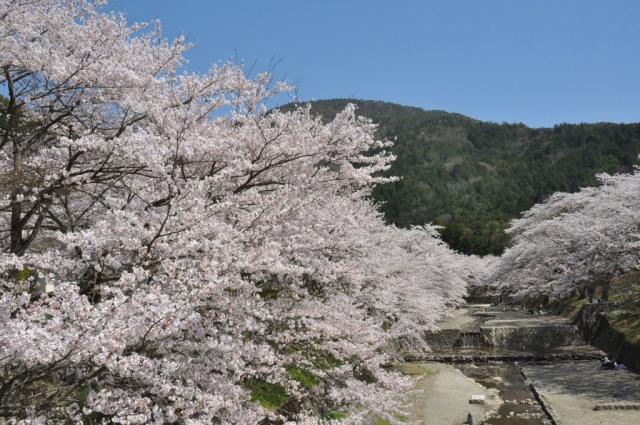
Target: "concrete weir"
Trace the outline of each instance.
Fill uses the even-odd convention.
[[[452,391],[446,379],[432,379],[428,392],[440,396],[448,394],[457,400],[441,400],[419,409],[423,414],[413,416],[416,422],[426,424],[458,425],[465,422],[461,419],[471,412],[474,424],[501,425],[586,425],[596,424],[640,425],[640,376],[623,370],[615,371],[601,370],[599,360],[604,356],[603,352],[585,343],[578,329],[563,317],[547,314],[532,315],[525,311],[516,311],[498,306],[482,304],[466,306],[441,323],[439,331],[425,333],[424,339],[432,350],[417,349],[405,351],[405,359],[410,362],[428,362],[435,371],[434,364],[446,364],[448,376],[456,376],[451,370],[457,370],[468,379],[467,388],[475,388],[474,393],[491,395],[491,408],[478,409],[470,404],[469,395],[460,390]],[[464,381],[458,376],[456,380],[460,386]],[[426,404],[427,396],[421,401]]]
[[[426,342],[433,350],[424,356],[423,360],[458,362],[478,362],[496,360],[504,361],[583,360],[602,358],[603,352],[586,344],[577,328],[563,317],[552,315],[532,315],[523,310],[515,311],[489,305],[470,305],[440,324],[440,330],[426,332],[424,336]]]
[[[546,317],[541,315],[536,316],[524,315],[519,312],[505,312],[501,317],[488,320],[479,328],[489,346],[529,351],[542,351],[551,348],[561,347],[584,346],[585,342],[574,325],[567,323],[565,319],[557,316]]]

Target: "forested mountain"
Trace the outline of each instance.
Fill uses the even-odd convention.
[[[421,109],[383,102],[346,99],[312,101],[312,111],[326,118],[332,117],[349,103],[356,103],[359,114],[370,118],[380,125],[379,136],[395,140],[393,150],[398,157],[388,174],[403,177],[399,182],[379,186],[374,193],[375,198],[383,203],[382,208],[387,220],[403,227],[431,222],[444,226],[442,237],[454,248],[465,253],[500,254],[509,241],[503,230],[510,220],[556,191],[576,191],[579,187],[596,183],[595,174],[604,171],[612,173],[631,170],[640,152],[640,124],[562,124],[549,128],[530,128],[523,124],[482,122],[459,114]]]

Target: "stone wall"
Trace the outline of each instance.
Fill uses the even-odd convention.
[[[606,314],[607,304],[585,304],[580,310],[575,318],[575,322],[587,342],[606,352],[612,360],[625,365],[629,369],[636,372],[640,372],[640,345],[629,342],[623,334],[612,327],[609,323]]]
[[[429,331],[425,332],[424,336],[427,343],[432,349],[447,348],[456,346],[456,342],[461,338],[461,331],[457,329],[441,329],[443,330]]]
[[[578,330],[575,326],[567,325],[542,325],[540,326],[523,326],[519,327],[509,326],[481,327],[482,332],[491,346],[535,352],[541,351],[553,348],[584,345],[584,341]]]
[[[436,331],[429,331],[425,332],[424,337],[428,345],[433,349],[437,349],[459,347],[474,347],[487,346],[488,342],[481,332],[468,332],[455,329],[444,329]]]

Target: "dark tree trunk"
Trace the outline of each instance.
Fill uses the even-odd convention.
[[[17,132],[18,116],[20,107],[17,104],[15,89],[12,76],[8,66],[3,68],[7,83],[8,95],[7,112],[8,118],[6,125],[2,142],[2,146],[11,145],[13,157],[13,167],[11,179],[11,208],[10,231],[10,251],[17,255],[22,255],[24,251],[22,212],[21,200],[17,198],[21,195],[21,191],[23,180],[23,150]]]

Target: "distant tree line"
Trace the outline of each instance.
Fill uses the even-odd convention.
[[[373,194],[388,221],[402,227],[433,222],[441,226],[442,237],[452,248],[467,254],[501,254],[509,243],[509,237],[504,231],[510,220],[557,191],[574,192],[581,187],[596,184],[595,174],[602,172],[614,173],[631,171],[640,153],[640,125],[603,123],[589,124],[563,124],[548,128],[533,129],[521,124],[492,123],[478,121],[459,114],[427,110],[381,102],[338,99],[313,102],[312,110],[328,119],[350,102],[358,105],[358,112],[379,124],[379,135],[394,141],[393,152],[398,157],[386,174],[402,177],[397,182],[377,187]]]

